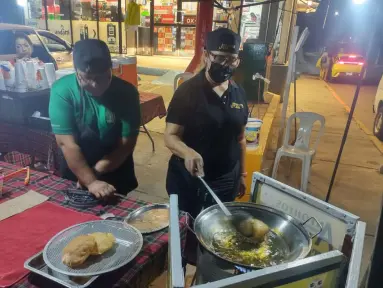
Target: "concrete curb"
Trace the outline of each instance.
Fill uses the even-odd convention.
[[[354,113],[353,118],[353,119],[359,128],[368,136],[371,141],[380,152],[382,155],[383,153],[383,143],[373,135],[373,132],[369,129],[360,121],[356,118]],[[349,113],[351,109],[340,97],[325,81],[322,80],[326,87],[337,101],[343,106],[345,110]]]
[[[247,185],[246,194],[240,199],[236,199],[236,201],[245,202],[249,201],[250,197],[250,192],[252,180],[252,174],[255,172],[261,172],[264,155],[271,141],[272,129],[273,122],[276,116],[280,102],[280,95],[268,92],[267,92],[272,98],[265,114],[262,120],[263,122],[260,133],[260,141],[259,146],[255,149],[247,149],[246,154],[246,158],[245,162],[246,172],[248,173],[248,177],[246,179],[246,187]]]
[[[272,125],[279,107],[280,101],[281,96],[279,94],[275,94],[270,92],[266,92],[270,95],[272,95],[272,99],[267,110],[265,116],[264,114],[262,128],[260,137],[261,139],[262,155],[263,155],[271,140],[271,139],[270,135],[272,131]],[[265,142],[262,141],[263,138]]]

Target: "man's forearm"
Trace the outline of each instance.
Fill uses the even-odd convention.
[[[114,151],[107,155],[97,162],[94,168],[98,173],[103,174],[112,172],[120,167],[124,163],[128,156],[132,154],[134,150],[137,141],[137,137],[129,137],[129,138],[122,140],[119,145]]]
[[[70,169],[75,175],[80,183],[86,187],[97,179],[96,175],[91,168],[87,163],[82,153],[80,147],[76,144],[71,145],[62,145],[60,146],[62,150],[67,163]]]

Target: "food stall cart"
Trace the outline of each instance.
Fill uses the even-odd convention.
[[[313,238],[310,253],[302,259],[257,270],[248,269],[223,260],[211,251],[204,254],[198,253],[197,267],[195,278],[195,287],[294,287],[313,287],[317,288],[326,287],[358,287],[366,223],[360,221],[359,217],[257,172],[253,176],[252,180],[250,204],[261,207],[266,207],[291,216],[298,222],[305,223],[304,227],[311,235],[321,229],[319,234]],[[184,280],[181,272],[181,252],[178,248],[180,240],[178,231],[177,200],[172,194],[170,203],[171,207],[170,232],[170,262],[169,277],[170,287],[183,287]],[[220,212],[217,205],[203,211],[209,210],[213,213]],[[210,216],[206,212],[204,222]],[[282,238],[284,233],[282,227],[281,232]]]

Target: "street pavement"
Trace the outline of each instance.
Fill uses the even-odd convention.
[[[371,131],[373,131],[373,124],[375,116],[372,109],[374,102],[378,86],[374,86],[362,86],[360,92],[357,103],[355,111],[354,116],[360,121]],[[350,107],[352,103],[354,96],[356,88],[356,84],[338,83],[332,83],[328,85],[336,92],[336,93],[343,102]]]
[[[372,250],[374,236],[382,199],[383,175],[379,174],[378,170],[383,161],[382,153],[374,144],[366,133],[353,120],[350,127],[349,134],[344,149],[329,202],[334,205],[361,217],[361,220],[367,223],[367,229],[363,255],[362,274],[365,270]],[[302,76],[297,82],[297,112],[315,112],[326,117],[325,133],[320,140],[316,155],[312,164],[308,192],[320,199],[325,200],[348,116],[347,112],[344,107],[333,95],[325,82],[316,77]],[[291,186],[299,188],[300,184],[301,165],[298,161],[294,162],[290,171],[288,161],[282,161],[277,179]],[[293,114],[293,97],[290,97],[288,115]],[[313,128],[313,138],[318,131],[318,127]]]

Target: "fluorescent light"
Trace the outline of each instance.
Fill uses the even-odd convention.
[[[20,6],[25,7],[27,6],[27,0],[17,0],[17,4]]]
[[[365,0],[353,0],[353,3],[358,5],[363,4],[367,1]]]
[[[337,16],[339,16],[339,12],[337,11],[335,11],[334,15]]]

